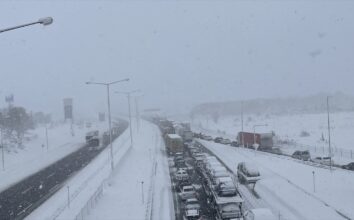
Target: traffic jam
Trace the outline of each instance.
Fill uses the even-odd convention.
[[[200,143],[193,139],[193,135],[188,124],[181,123],[177,125],[168,120],[154,119],[154,122],[159,126],[165,141],[167,154],[169,158],[170,173],[176,219],[186,219],[190,220],[195,219],[212,219],[229,220],[233,219],[237,220],[260,219],[256,216],[262,216],[262,219],[277,219],[270,210],[266,209],[258,210],[251,207],[247,204],[238,189],[239,184],[243,184],[249,186],[254,186],[259,178],[260,174],[251,164],[245,163],[240,163],[237,168],[237,175],[230,170],[214,155],[209,151]],[[248,187],[250,190],[254,187]]]

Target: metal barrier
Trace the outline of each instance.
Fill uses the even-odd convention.
[[[98,200],[102,197],[103,193],[103,189],[106,183],[106,181],[105,181],[101,183],[101,184],[93,194],[82,208],[78,214],[76,215],[75,220],[82,220],[86,219],[86,217],[90,214],[90,210],[97,204]]]

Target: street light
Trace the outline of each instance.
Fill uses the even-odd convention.
[[[138,89],[136,90],[134,90],[126,92],[116,92],[114,93],[127,95],[128,101],[129,118],[130,128],[130,132],[131,146],[133,146],[133,141],[132,128],[131,115],[131,111],[130,98],[132,93],[140,92],[140,90]]]
[[[254,147],[256,151],[256,137],[255,128],[257,127],[268,126],[268,124],[257,124],[259,125],[255,125],[253,126],[254,134]]]
[[[113,154],[112,137],[111,122],[111,118],[110,101],[110,85],[115,84],[120,82],[124,82],[129,81],[129,78],[125,78],[127,79],[124,79],[116,81],[106,83],[104,82],[86,82],[87,85],[101,85],[106,86],[107,92],[108,113],[109,132],[110,144],[111,165],[111,168],[113,172],[114,167]]]
[[[140,119],[139,106],[138,99],[144,96],[145,95],[140,95],[138,96],[133,97],[135,98],[135,100],[136,114],[137,130],[139,132],[140,123]]]
[[[25,27],[37,24],[41,24],[45,26],[49,25],[53,23],[53,18],[51,17],[44,17],[46,18],[41,18],[37,21],[25,24],[12,27],[3,29],[0,30],[0,33],[9,31]]]

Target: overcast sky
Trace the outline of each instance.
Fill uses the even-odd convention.
[[[348,1],[185,1],[93,1],[89,2],[79,1],[74,2],[46,1],[28,2],[0,1],[0,29],[36,20],[41,17],[50,16],[54,17],[54,23],[47,27],[36,26],[0,34],[0,106],[5,106],[4,96],[13,93],[15,97],[15,104],[23,106],[32,110],[49,112],[58,117],[62,116],[62,99],[66,97],[74,98],[75,115],[95,117],[98,111],[106,111],[106,94],[103,87],[85,85],[85,81],[113,81],[128,77],[132,81],[113,86],[112,91],[125,91],[139,88],[143,91],[142,108],[159,107],[171,112],[187,111],[195,104],[208,101],[237,100],[262,97],[280,97],[339,91],[354,95],[354,1]],[[126,110],[126,98],[116,94],[111,94],[114,112]]]

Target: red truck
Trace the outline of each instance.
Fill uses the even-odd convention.
[[[237,140],[239,144],[239,146],[243,146],[242,145],[246,147],[250,147],[250,149],[255,142],[260,145],[260,143],[261,135],[258,133],[243,132],[239,132],[237,136]]]

